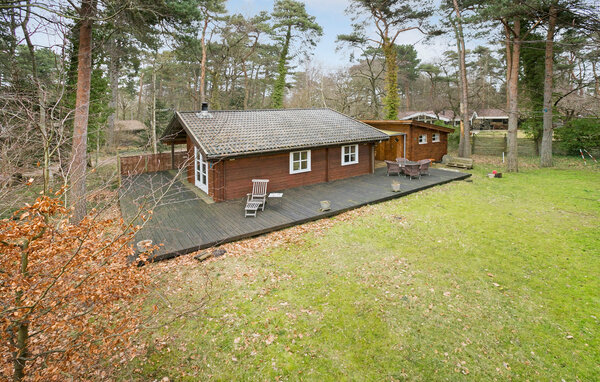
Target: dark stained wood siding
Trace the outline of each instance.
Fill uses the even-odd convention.
[[[406,133],[406,158],[415,161],[422,159],[432,159],[436,161],[441,161],[443,155],[447,154],[448,132],[446,131],[437,130],[435,126],[428,127],[426,123],[409,121],[363,121],[366,123],[383,130],[395,131]],[[398,136],[398,142],[394,141],[396,137],[392,137],[389,141],[380,143],[377,147],[375,159],[380,160],[394,160],[398,157],[402,157],[403,145],[402,137]],[[427,135],[427,144],[418,144],[418,137],[422,134]],[[432,142],[433,133],[440,133],[440,142]]]
[[[353,176],[367,174],[371,172],[371,144],[358,144],[359,154],[359,162],[355,164],[342,166],[341,163],[341,146],[328,148],[329,154],[328,178],[326,181],[348,178]]]
[[[194,146],[189,136],[188,136],[186,141],[187,145],[188,158],[190,158],[187,165],[187,178],[188,182],[194,184],[194,166],[195,162],[194,151]]]
[[[209,174],[209,195],[216,201],[223,201],[243,197],[252,190],[252,179],[269,179],[268,192],[282,191],[289,188],[347,178],[372,173],[372,144],[359,144],[359,164],[341,166],[341,146],[313,149],[311,151],[311,171],[297,174],[289,174],[289,152],[276,154],[225,160],[211,163],[212,168]]]

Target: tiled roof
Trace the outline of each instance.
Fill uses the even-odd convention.
[[[408,120],[421,116],[425,116],[430,118],[439,119],[445,121],[452,121],[460,116],[455,116],[453,110],[443,110],[436,112],[432,110],[427,110],[425,111],[406,111],[398,113],[398,119],[403,120],[405,119]]]
[[[138,131],[147,130],[147,129],[143,122],[136,120],[120,120],[115,123],[115,130],[124,132],[127,131]]]
[[[352,143],[377,141],[389,139],[387,135],[368,125],[330,109],[281,109],[273,110],[225,111],[210,110],[207,117],[198,112],[178,112],[174,118],[180,123],[202,149],[208,158],[230,157],[258,153]],[[176,133],[169,128],[164,135]]]
[[[508,119],[508,113],[501,109],[481,109],[476,111],[477,117],[475,118],[489,118],[504,119]]]

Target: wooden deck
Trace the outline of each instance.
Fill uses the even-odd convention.
[[[265,211],[259,211],[256,218],[244,218],[244,200],[240,199],[211,204],[202,201],[191,188],[175,178],[172,172],[146,173],[125,178],[120,193],[120,204],[123,216],[127,221],[136,216],[140,210],[153,209],[153,216],[137,234],[135,240],[151,239],[155,244],[162,243],[161,248],[153,254],[153,261],[161,260],[276,230],[334,215],[368,204],[376,203],[396,198],[444,183],[467,178],[471,174],[437,169],[430,169],[431,176],[424,176],[419,180],[409,180],[405,177],[385,176],[385,168],[377,168],[375,173],[331,182],[299,187],[285,190],[283,197],[268,201]],[[331,210],[324,212],[320,211],[320,200],[331,200]],[[402,188],[398,193],[392,192],[390,184],[394,180],[399,180]]]

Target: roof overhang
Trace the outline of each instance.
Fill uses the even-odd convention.
[[[179,112],[175,112],[175,113],[169,124],[162,135],[159,140],[164,143],[177,143],[180,137],[180,132],[184,132],[200,150],[204,157],[208,157],[205,148],[200,144],[198,140],[195,136],[188,128],[186,124],[182,120]]]
[[[382,129],[377,129],[390,137],[396,136],[400,136],[407,135],[406,133],[402,132],[393,131]]]
[[[397,125],[398,126],[417,126],[433,130],[442,131],[440,132],[450,133],[454,132],[454,129],[433,124],[425,122],[418,121],[412,120],[363,120],[361,121],[379,129],[378,126],[382,127],[386,125],[391,126]]]

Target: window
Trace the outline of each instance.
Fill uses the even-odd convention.
[[[432,136],[432,142],[440,142],[440,134],[438,133],[434,133]]]
[[[427,142],[427,135],[425,134],[421,135],[420,134],[418,140],[419,144],[426,144]]]
[[[302,151],[290,152],[290,174],[293,174],[311,171],[311,150],[306,150]]]
[[[358,163],[358,146],[359,145],[356,144],[352,145],[342,146],[341,155],[341,162],[342,166],[347,165],[354,164]]]

